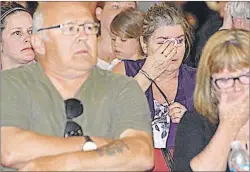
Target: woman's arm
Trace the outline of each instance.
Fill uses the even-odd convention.
[[[227,166],[227,160],[230,149],[230,145],[233,140],[234,140],[236,133],[229,124],[220,124],[215,134],[209,143],[201,153],[200,153],[191,160],[190,165],[193,171],[205,171],[203,170],[210,171],[225,171]]]
[[[199,171],[203,170],[210,171],[226,171],[227,161],[228,155],[230,151],[230,145],[237,135],[241,128],[245,125],[249,118],[249,95],[247,94],[238,96],[234,95],[228,95],[228,93],[222,92],[219,98],[220,102],[218,106],[220,123],[217,130],[215,134],[209,143],[206,147],[202,152],[192,159],[190,164],[193,171]]]

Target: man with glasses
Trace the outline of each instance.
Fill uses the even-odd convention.
[[[151,169],[153,165],[153,153],[150,112],[144,93],[133,79],[113,74],[95,67],[97,60],[97,34],[99,30],[99,24],[95,23],[93,17],[93,11],[89,10],[89,6],[93,9],[93,2],[41,2],[34,16],[34,34],[32,38],[32,44],[37,56],[38,63],[2,73],[3,82],[1,89],[1,94],[4,98],[1,102],[1,164],[6,167],[27,171],[59,171],[120,170],[125,171],[130,170],[143,171]]]

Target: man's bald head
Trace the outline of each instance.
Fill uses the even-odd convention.
[[[72,71],[79,70],[88,70],[93,67],[96,63],[97,49],[97,39],[98,25],[94,19],[94,15],[96,3],[94,2],[40,2],[37,10],[34,14],[33,20],[34,32],[38,32],[33,35],[32,44],[37,55],[44,58],[40,58],[40,63],[42,59],[44,62],[49,61],[48,63],[58,67],[64,68],[68,70],[72,68]]]
[[[51,22],[57,20],[58,15],[55,14],[61,13],[59,14],[63,13],[63,15],[71,15],[70,12],[73,8],[75,11],[79,10],[84,10],[85,12],[87,11],[92,15],[94,19],[96,19],[95,12],[97,2],[39,2],[38,8],[34,14],[33,19],[33,31],[36,32],[39,28],[46,27],[46,25],[51,25]],[[50,19],[52,18],[53,20]]]

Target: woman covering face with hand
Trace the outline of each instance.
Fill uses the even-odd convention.
[[[175,145],[175,153],[174,158],[176,163],[175,170],[180,171],[230,171],[227,167],[227,160],[230,152],[231,144],[234,140],[240,141],[243,148],[249,153],[249,66],[249,32],[241,30],[222,30],[214,34],[208,41],[203,50],[197,73],[197,79],[194,96],[194,101],[197,111],[203,115],[189,113],[185,114],[181,122],[178,126]]]
[[[32,19],[31,15],[27,12],[25,8],[18,4],[14,2],[1,2],[1,58],[2,70],[10,69],[18,67],[29,63],[34,60],[35,55],[32,48],[30,38],[31,40],[32,28]]]
[[[194,109],[192,96],[194,90],[196,69],[194,69],[182,64],[183,59],[189,52],[191,44],[191,39],[192,35],[191,28],[184,16],[182,11],[173,4],[168,2],[154,4],[146,13],[143,21],[142,34],[140,41],[143,51],[146,55],[146,59],[136,60],[124,60],[115,67],[113,71],[117,73],[121,73],[135,78],[147,96],[151,112],[155,151],[155,171],[168,171],[173,165],[171,154],[173,151],[176,125],[181,119],[183,115],[187,110],[191,111]],[[169,155],[169,158],[163,158]]]

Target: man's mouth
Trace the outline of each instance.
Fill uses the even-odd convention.
[[[88,54],[88,51],[86,50],[78,50],[80,51],[76,51],[75,54]]]

